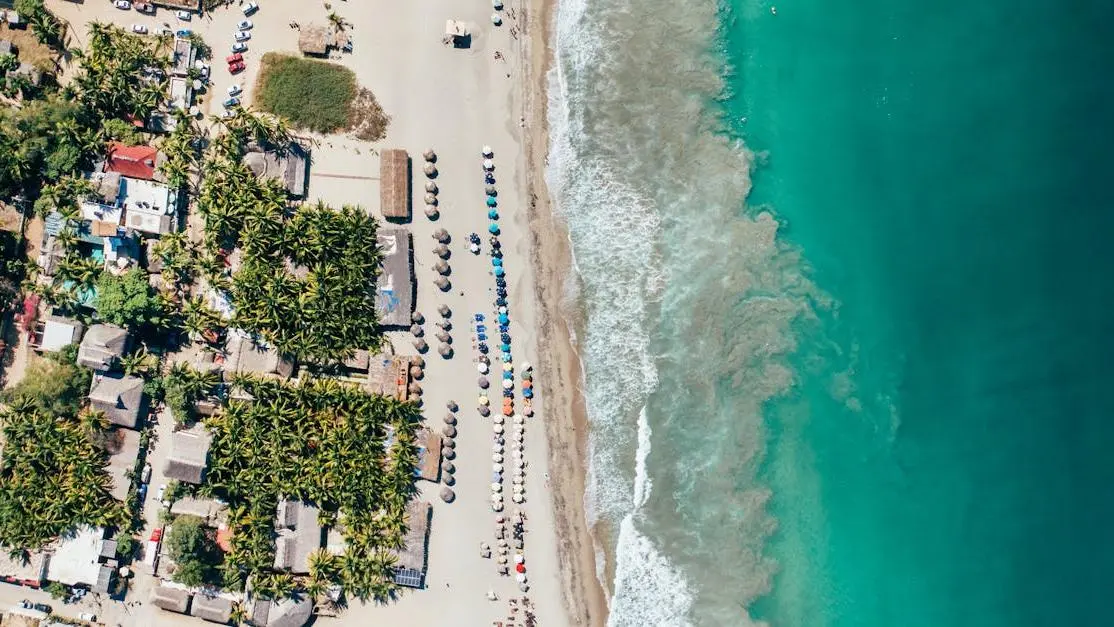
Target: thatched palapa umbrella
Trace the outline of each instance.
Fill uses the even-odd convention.
[[[427,163],[423,169],[423,171],[427,177],[434,178],[437,174],[437,168],[431,163]]]
[[[446,460],[450,460],[455,458],[455,453],[453,449],[442,449],[441,454],[442,454],[442,458]]]
[[[455,493],[450,489],[446,487],[442,489],[440,495],[443,501],[447,503],[451,503],[455,498]]]
[[[437,197],[431,193],[427,193],[424,198],[424,201],[427,205],[436,206],[438,203]]]
[[[443,244],[447,244],[450,240],[450,236],[448,232],[443,228],[439,228],[433,232],[432,237],[437,240]]]
[[[434,283],[441,291],[446,292],[451,288],[451,283],[448,279],[443,276],[441,276],[434,280]]]
[[[422,324],[424,321],[424,316],[420,312],[416,311],[412,313],[411,319],[413,323],[418,324]]]
[[[453,354],[453,350],[451,346],[447,344],[442,343],[438,349],[439,354],[446,359],[451,357]]]
[[[439,217],[439,212],[436,207],[431,205],[427,205],[424,210],[424,214],[428,219],[433,220],[437,220]]]
[[[451,344],[452,340],[451,336],[443,331],[439,331],[435,336],[438,340],[442,342],[447,344]]]
[[[428,181],[425,185],[425,189],[427,193],[435,194],[439,192],[438,187],[436,183],[432,181]]]
[[[426,341],[420,337],[413,341],[413,345],[418,352],[423,352],[427,351],[429,347]]]
[[[414,356],[410,358],[410,363],[424,369],[425,366],[425,362],[423,357],[419,356]]]
[[[453,437],[445,436],[442,441],[442,447],[455,448],[455,441]]]
[[[439,321],[434,325],[445,331],[450,331],[452,327],[452,323],[446,320],[444,321]]]
[[[424,335],[424,331],[421,325],[413,324],[410,328],[410,332],[416,337],[421,337]]]
[[[455,400],[450,400],[445,404],[450,411],[455,412],[459,410],[459,407]]]
[[[433,253],[439,257],[445,259],[449,257],[451,253],[449,248],[443,244],[439,245],[433,249]]]
[[[423,158],[428,162],[435,162],[437,158],[436,154],[434,150],[430,148],[423,152]]]
[[[424,375],[424,372],[422,368],[415,365],[412,365],[409,370],[409,373],[412,379],[418,380],[422,379]]]
[[[455,465],[450,462],[445,462],[442,466],[443,472],[451,474],[455,473]]]
[[[444,318],[449,318],[451,315],[451,310],[446,304],[442,304],[438,306],[438,311],[440,315]]]
[[[416,396],[420,396],[422,393],[422,387],[418,383],[414,382],[408,386],[409,393]]]
[[[454,425],[457,423],[457,419],[454,414],[448,412],[443,419],[444,423],[448,425]]]
[[[442,475],[442,482],[447,486],[455,486],[455,478],[451,475]]]
[[[443,436],[450,437],[454,437],[457,435],[457,431],[455,427],[451,425],[447,425],[442,428],[441,432]]]
[[[496,196],[498,195],[497,190],[495,186],[486,186],[485,191],[486,195],[491,196]]]
[[[442,275],[449,275],[451,270],[449,265],[444,261],[439,261],[434,264],[433,269],[437,272]]]

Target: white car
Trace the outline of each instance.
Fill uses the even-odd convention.
[[[148,463],[144,465],[141,474],[141,483],[149,483],[152,471],[152,464]]]
[[[226,109],[221,113],[221,118],[226,119],[234,117],[236,114],[236,112],[232,110]]]
[[[156,31],[157,35],[161,36],[174,37],[174,30],[170,28],[166,27],[159,27]]]
[[[237,42],[241,42],[249,40],[251,38],[251,34],[246,31],[240,30],[235,33],[234,37]]]
[[[256,12],[259,8],[256,2],[248,2],[242,9],[242,11],[245,16],[249,16]]]
[[[83,621],[92,622],[96,622],[96,615],[92,613],[87,612],[83,612],[78,615],[78,619]]]
[[[239,95],[242,91],[241,85],[237,84],[233,84],[227,88],[227,92],[230,97]]]
[[[166,484],[160,484],[157,491],[155,499],[159,501],[163,500],[167,487]]]
[[[237,28],[242,31],[249,30],[253,28],[253,23],[249,20],[243,20],[237,23]]]
[[[134,24],[130,27],[132,31],[137,34],[148,34],[148,29],[146,25],[140,24]]]
[[[176,11],[176,15],[177,19],[184,21],[190,21],[192,18],[192,14],[188,11],[182,10],[178,10],[180,11]]]
[[[231,51],[234,53],[241,53],[247,51],[247,45],[242,42],[235,42],[231,47]]]
[[[123,10],[131,10],[131,2],[128,0],[115,0],[113,4],[117,8]]]

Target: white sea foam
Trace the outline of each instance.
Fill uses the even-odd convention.
[[[693,596],[684,577],[648,537],[639,532],[633,515],[628,515],[621,524],[618,541],[615,583],[616,591],[611,607],[608,623],[609,627],[643,627],[656,626],[685,627],[691,624],[688,615],[693,603]]]

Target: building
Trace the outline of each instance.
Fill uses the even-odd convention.
[[[436,483],[440,481],[440,468],[442,441],[441,436],[428,428],[423,428],[417,432],[417,442],[419,449],[419,464],[418,469],[420,478]]]
[[[205,429],[203,425],[199,424],[188,429],[176,431],[171,435],[170,452],[164,467],[164,474],[169,478],[194,484],[200,484],[203,479],[208,460],[209,449],[211,445],[212,437]]]
[[[180,613],[187,613],[190,604],[191,596],[188,590],[182,588],[172,587],[165,584],[160,584],[153,589],[149,599],[150,603],[164,610]]]
[[[124,227],[152,234],[159,235],[169,232],[174,228],[179,199],[177,191],[160,182],[136,178],[122,177],[121,184],[121,203],[125,210]]]
[[[309,621],[313,614],[313,601],[306,595],[300,595],[295,598],[289,598],[273,601],[258,599],[252,603],[248,624],[257,627],[301,627]]]
[[[31,339],[31,346],[36,350],[44,352],[56,352],[67,346],[77,343],[80,339],[84,327],[80,322],[59,316],[51,315],[36,323]]]
[[[176,516],[183,515],[193,516],[202,519],[205,525],[215,527],[227,522],[228,506],[224,503],[211,499],[186,496],[171,503],[170,513]]]
[[[432,507],[429,503],[413,500],[407,506],[406,511],[408,527],[404,546],[401,550],[395,551],[398,560],[396,564],[394,581],[400,585],[417,588],[423,587],[427,563],[427,548],[430,520],[432,512]]]
[[[263,342],[255,339],[240,331],[230,331],[226,346],[228,354],[226,371],[252,373],[279,377],[285,379],[293,375],[294,363],[280,354],[278,350]]]
[[[106,469],[112,481],[111,493],[114,498],[121,501],[126,500],[133,481],[132,477],[128,473],[136,469],[141,439],[139,432],[131,429],[115,429],[111,431],[105,447],[109,455]]]
[[[97,370],[106,371],[111,369],[119,359],[125,354],[128,342],[128,332],[122,328],[111,324],[97,324],[90,327],[81,342],[78,353],[77,360],[79,364]]]
[[[191,82],[188,78],[176,76],[171,76],[169,83],[169,104],[172,108],[183,109],[189,109],[193,101],[193,91]]]
[[[50,557],[47,553],[40,551],[33,551],[26,553],[26,560],[19,556],[14,557],[6,551],[0,551],[0,579],[8,583],[38,588],[46,581],[47,569]]]
[[[388,220],[409,221],[411,213],[411,180],[410,159],[406,151],[401,149],[386,149],[381,152],[380,161],[380,185],[381,213]]]
[[[144,391],[144,382],[142,378],[118,374],[100,373],[94,375],[88,397],[91,408],[103,412],[111,423],[122,427],[135,428],[146,407]]]
[[[412,322],[414,284],[411,263],[412,257],[410,233],[403,228],[379,229],[377,236],[379,246],[382,253],[382,268],[377,281],[377,294],[376,301],[381,325],[389,327],[409,327]]]
[[[318,523],[318,508],[307,503],[284,499],[277,505],[275,525],[276,532],[274,569],[285,569],[297,574],[308,573],[309,556],[313,551],[322,547],[322,528]]]
[[[171,65],[171,73],[176,76],[185,77],[195,61],[196,57],[196,52],[192,43],[189,39],[181,38],[175,38],[173,48],[170,55]]]
[[[103,169],[104,173],[115,173],[127,178],[143,180],[159,180],[158,168],[165,160],[165,156],[157,149],[148,145],[129,146],[120,142],[111,142],[108,146],[106,158]]]
[[[232,600],[223,597],[209,596],[198,594],[193,597],[192,605],[189,610],[189,615],[209,621],[222,624],[227,624],[231,618],[233,606]]]
[[[109,593],[115,572],[113,568],[100,563],[100,559],[103,547],[105,530],[98,527],[83,527],[62,538],[54,549],[47,568],[47,579],[71,586],[85,586],[98,593]]]
[[[298,46],[300,51],[304,54],[310,56],[325,56],[333,42],[335,37],[329,28],[313,24],[308,24],[300,27],[299,31]]]
[[[243,159],[245,163],[257,178],[275,180],[282,184],[290,197],[299,199],[306,197],[309,163],[309,149],[297,142],[292,142],[283,150],[266,150],[257,145],[250,146]]]

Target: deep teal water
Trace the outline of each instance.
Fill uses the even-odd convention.
[[[799,249],[813,282],[835,303],[812,322],[798,322],[799,346],[793,357],[796,385],[765,407],[769,440],[761,476],[774,495],[767,508],[779,525],[764,552],[779,563],[772,592],[752,606],[752,614],[780,627],[999,627],[1114,624],[1109,603],[1114,577],[1114,145],[1114,4],[1107,2],[861,2],[853,4],[798,0],[770,13],[768,4],[733,0],[722,9],[723,50],[734,68],[724,106],[731,131],[766,159],[755,171],[750,208],[770,208],[781,224],[779,239]]]

